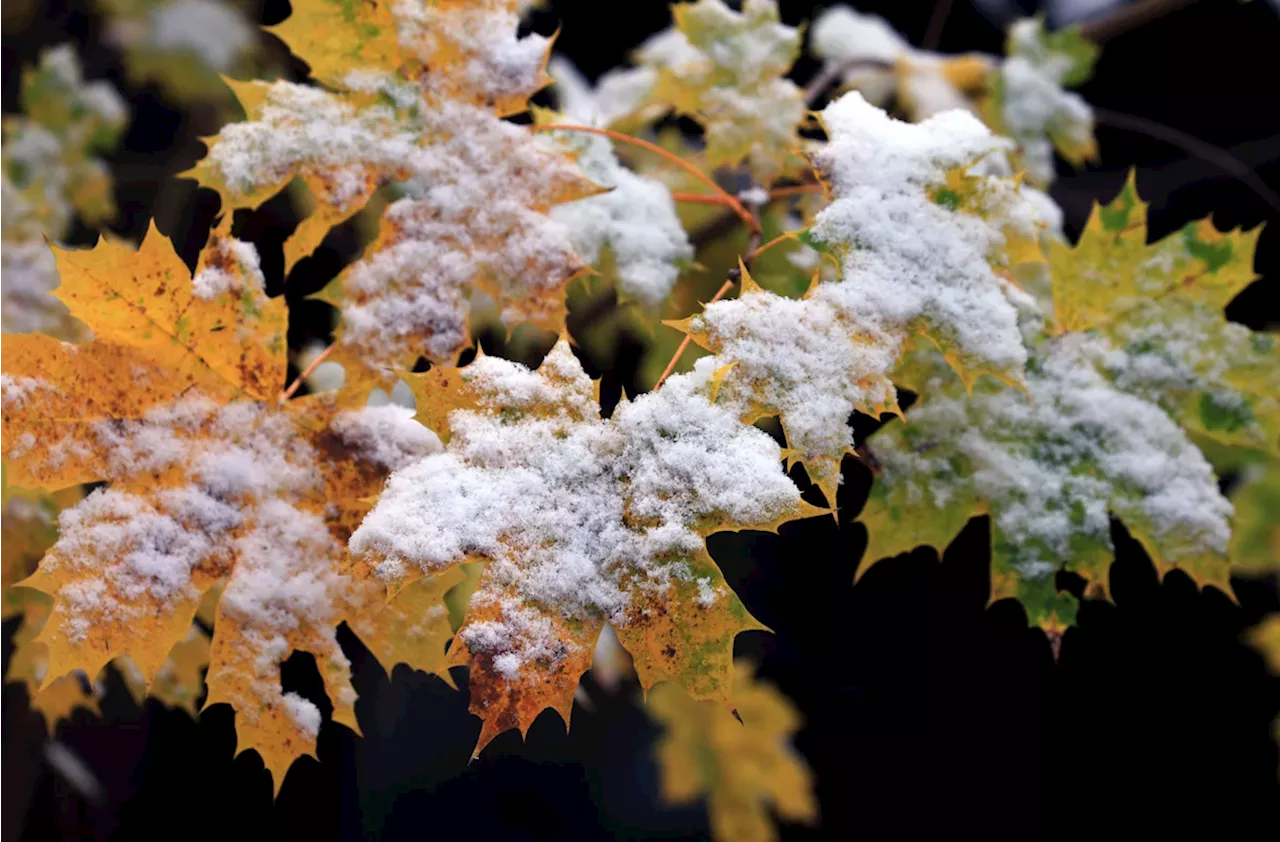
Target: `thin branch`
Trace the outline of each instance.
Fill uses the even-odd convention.
[[[815,183],[813,184],[791,185],[770,189],[769,194],[770,199],[782,198],[787,196],[821,193],[823,189],[823,185]]]
[[[829,87],[850,72],[860,68],[886,70],[893,70],[894,64],[887,62],[860,57],[834,63],[828,62],[817,75],[809,83],[805,88],[804,97],[808,106],[812,108]]]
[[[752,232],[759,230],[759,225],[751,213],[743,206],[741,202],[718,185],[715,180],[688,162],[657,145],[636,137],[607,129],[576,125],[558,124],[548,124],[533,127],[533,131],[559,131],[595,134],[608,137],[616,141],[643,148],[688,171],[722,197],[723,204],[732,209]]]
[[[921,42],[921,49],[929,51],[936,51],[941,41],[941,37],[953,5],[953,0],[936,0],[936,2],[925,33]]]
[[[1089,41],[1100,44],[1135,29],[1195,2],[1197,0],[1137,0],[1121,6],[1111,14],[1081,24],[1081,34]]]
[[[722,196],[714,194],[698,194],[672,191],[671,194],[672,199],[678,202],[683,202],[697,204],[713,204],[723,206],[727,206]]]
[[[770,248],[783,242],[789,239],[794,239],[793,233],[785,233],[778,236],[766,243],[757,247],[748,253],[744,259],[744,263],[749,264]]]
[[[308,365],[279,396],[279,402],[283,403],[293,396],[295,392],[299,389],[303,381],[314,372],[317,367],[323,362],[336,347],[336,342],[326,348],[311,361]]]
[[[693,339],[687,333],[654,385],[654,390],[658,389],[673,372],[679,360],[690,344]],[[741,278],[741,270],[735,267],[729,271],[727,278],[717,291],[704,307],[719,301]],[[750,236],[746,248],[746,256],[742,260],[742,265],[748,269],[752,259],[763,249],[760,245],[761,235],[758,224]],[[753,206],[752,215],[754,221],[759,209]],[[775,238],[769,245],[777,241]]]
[[[1257,195],[1273,210],[1280,212],[1280,196],[1263,182],[1250,167],[1227,151],[1204,141],[1186,132],[1144,117],[1110,110],[1093,108],[1095,119],[1101,125],[1145,135],[1169,144],[1216,167],[1239,181]]]

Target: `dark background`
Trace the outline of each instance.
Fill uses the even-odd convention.
[[[1160,584],[1143,550],[1116,525],[1115,606],[1086,601],[1055,665],[1047,642],[1011,600],[988,607],[987,521],[973,521],[943,556],[924,550],[878,565],[854,588],[865,532],[854,523],[871,479],[859,463],[847,459],[838,525],[828,518],[789,524],[778,534],[713,535],[710,550],[751,611],[777,634],[743,634],[737,646],[802,709],[806,723],[796,745],[814,770],[822,813],[821,828],[782,827],[783,838],[896,839],[942,835],[1019,839],[1204,832],[1221,839],[1275,838],[1280,797],[1271,722],[1280,710],[1280,683],[1239,638],[1266,613],[1280,610],[1274,581],[1234,581],[1240,605],[1174,571]],[[400,666],[388,677],[344,628],[341,640],[354,661],[363,739],[327,722],[328,707],[311,657],[297,655],[283,667],[285,685],[315,700],[326,714],[316,760],[295,763],[274,805],[267,773],[254,753],[235,758],[231,710],[217,705],[196,720],[150,701],[139,708],[116,679],[97,716],[80,709],[55,735],[95,773],[104,791],[90,799],[46,763],[44,726],[19,685],[5,685],[3,727],[3,840],[198,838],[413,839],[706,838],[704,810],[660,807],[651,752],[656,729],[637,705],[634,686],[612,696],[586,679],[594,708],[575,708],[571,734],[550,711],[537,720],[526,742],[510,731],[468,765],[480,722],[468,714],[463,670],[454,670],[462,691]],[[1097,107],[1158,121],[1229,150],[1275,189],[1280,184],[1279,19],[1265,1],[1204,0],[1109,42],[1083,95]],[[122,79],[118,55],[99,46],[81,46],[88,76],[111,78],[133,104],[134,122],[113,162],[120,213],[114,230],[137,239],[153,214],[192,264],[217,208],[216,196],[172,178],[203,154],[197,136],[215,133],[222,118],[209,106],[180,109]],[[1074,236],[1093,202],[1114,196],[1131,164],[1151,208],[1153,238],[1211,212],[1220,227],[1255,225],[1278,214],[1252,189],[1161,139],[1101,126],[1101,162],[1077,174],[1065,170],[1053,189]],[[532,19],[539,32],[564,24],[556,47],[595,76],[668,21],[665,3],[558,1]],[[289,231],[287,201],[237,219],[238,232],[259,244],[270,282],[292,302],[291,346],[329,330],[327,308],[297,300],[323,285],[354,250],[354,234],[341,230],[284,282],[279,244]],[[5,11],[3,110],[16,110],[18,74],[44,46],[68,39],[98,45],[99,26],[82,5],[52,2],[20,28]],[[1280,321],[1273,280],[1280,271],[1280,231],[1263,232],[1257,260],[1262,280],[1234,301],[1228,315],[1257,329]],[[1001,26],[958,0],[942,36],[942,50],[1002,52]],[[934,7],[931,2],[862,2],[918,44]],[[624,348],[618,359],[590,361],[614,383],[633,383],[635,356]],[[809,18],[815,4],[782,1],[787,23]],[[288,6],[272,0],[260,14],[268,24],[286,17]],[[301,73],[276,43],[279,70]],[[805,82],[814,66],[802,60],[794,76]]]

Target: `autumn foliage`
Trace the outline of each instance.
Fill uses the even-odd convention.
[[[244,113],[207,140],[207,156],[184,175],[218,194],[221,214],[192,272],[154,225],[138,245],[104,236],[88,250],[57,246],[66,222],[39,208],[4,247],[48,250],[57,287],[5,303],[3,405],[5,614],[23,616],[8,679],[25,681],[51,727],[75,705],[95,705],[94,678],[113,663],[137,691],[197,714],[197,699],[234,708],[238,749],[259,753],[278,791],[294,759],[315,753],[321,710],[280,683],[279,665],[299,650],[314,655],[337,723],[359,732],[349,665],[335,634],[344,622],[387,669],[401,662],[452,683],[448,667],[467,666],[471,711],[482,720],[476,749],[554,709],[568,726],[582,674],[624,650],[664,736],[657,751],[664,797],[675,804],[706,797],[717,839],[771,839],[773,820],[818,821],[809,770],[788,744],[801,722],[794,705],[733,656],[737,634],[765,630],[726,581],[705,540],[723,530],[777,530],[793,520],[831,515],[850,459],[870,466],[876,481],[859,517],[869,539],[858,573],[925,544],[941,552],[973,516],[991,518],[991,600],[1016,599],[1057,655],[1080,603],[1057,579],[1062,569],[1084,577],[1087,598],[1108,599],[1112,516],[1143,544],[1155,565],[1231,594],[1230,575],[1274,568],[1280,443],[1280,356],[1274,336],[1227,322],[1222,309],[1251,282],[1258,231],[1222,231],[1205,219],[1151,242],[1137,178],[1095,210],[1073,244],[1045,187],[1056,155],[1077,166],[1097,154],[1088,105],[1067,90],[1088,76],[1098,50],[1075,33],[1024,20],[1011,29],[1008,56],[944,56],[910,47],[881,21],[838,6],[814,23],[811,41],[831,90],[805,90],[787,77],[803,43],[770,1],[676,3],[672,26],[592,86],[552,53],[553,38],[519,35],[516,0],[408,0],[393,4],[298,0],[273,32],[310,70],[310,82],[224,80]],[[285,192],[306,212],[282,247],[287,272],[357,214],[377,221],[365,250],[318,295],[337,315],[332,345],[308,366],[289,345],[285,298],[270,295],[256,248],[232,235],[234,211],[255,208]],[[654,344],[650,389],[602,413],[600,393],[574,347],[601,339],[566,327],[569,297],[602,284],[617,293],[625,321]],[[62,133],[79,213],[107,213],[91,154],[119,125],[105,106],[80,131],[30,102],[28,120]],[[535,368],[483,353],[473,341],[482,325],[536,332],[548,350]],[[715,248],[738,262],[713,299],[685,282]],[[1218,473],[1249,463],[1233,504],[1219,490]],[[669,114],[693,119],[701,140],[655,128]],[[695,244],[688,233],[726,222],[737,238]],[[886,422],[866,440],[854,440],[855,412]],[[32,183],[6,168],[5,203]],[[1273,622],[1257,629],[1257,645],[1280,652]],[[554,80],[555,110],[529,105]],[[450,624],[449,595],[465,613]]]

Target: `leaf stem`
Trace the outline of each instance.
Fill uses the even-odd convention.
[[[672,191],[671,195],[674,201],[698,204],[712,204],[722,206],[728,206],[722,196],[713,194],[701,194],[680,192]]]
[[[759,246],[752,251],[744,258],[744,262],[749,264],[770,248],[787,240],[793,238],[792,233],[783,233],[764,244]]]
[[[891,70],[895,67],[892,63],[860,57],[839,62],[828,62],[822,69],[809,83],[804,91],[805,102],[812,108],[829,87],[848,73],[859,68],[886,70]]]
[[[328,346],[313,359],[307,366],[279,396],[279,402],[283,403],[293,396],[307,377],[311,375],[314,371],[329,355],[336,347],[336,343]]]
[[[790,185],[774,188],[769,190],[770,199],[781,198],[796,195],[801,195],[819,193],[823,191],[823,184],[814,183],[812,184]]]
[[[636,146],[651,152],[686,170],[712,189],[721,198],[721,202],[734,211],[748,228],[753,232],[759,232],[759,225],[753,216],[739,200],[724,190],[709,176],[687,161],[655,144],[633,136],[603,128],[563,124],[548,124],[533,127],[536,132],[559,131],[589,133],[608,137],[616,141]]]
[[[1139,0],[1120,6],[1110,14],[1083,22],[1080,26],[1080,32],[1083,37],[1097,45],[1133,30],[1191,4],[1197,0]]]
[[[761,234],[753,205],[752,220],[755,225],[746,247],[747,254],[742,260],[743,268],[749,268],[750,262],[766,248],[785,238],[786,235],[774,239],[764,247],[760,246]],[[692,341],[692,337],[686,334],[656,382],[653,390],[658,389],[673,372],[679,360]],[[741,270],[735,267],[729,271],[727,278],[710,300],[704,306],[708,306],[720,300],[741,278]]]
[[[953,5],[953,0],[937,0],[932,13],[925,33],[921,42],[921,49],[932,52],[936,51],[941,41],[941,37]]]

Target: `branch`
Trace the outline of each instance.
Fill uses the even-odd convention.
[[[551,131],[580,132],[605,136],[619,142],[630,144],[654,153],[691,173],[719,195],[722,203],[733,210],[752,232],[758,232],[759,226],[755,218],[737,199],[722,188],[709,176],[688,162],[657,145],[636,137],[607,129],[575,125],[559,124],[549,124],[533,127],[534,131],[544,132]]]
[[[654,390],[658,389],[674,370],[679,360],[692,341],[691,335],[686,334],[677,349],[654,385]],[[761,234],[758,224],[753,230],[746,247],[747,255],[742,260],[742,265],[747,268],[756,255],[764,250],[760,245]],[[735,267],[729,271],[728,276],[722,285],[704,307],[720,300],[741,278],[741,270]],[[787,236],[784,235],[770,242],[770,246]],[[758,209],[753,206],[752,215],[753,223]]]
[[[1104,17],[1081,24],[1080,31],[1084,38],[1096,44],[1102,43],[1162,17],[1183,7],[1190,5],[1197,0],[1138,0],[1120,7],[1114,12]]]
[[[336,342],[326,348],[311,361],[307,366],[280,395],[278,400],[282,403],[292,397],[306,378],[311,375],[314,371],[336,347]]]
[[[867,69],[891,70],[895,67],[892,63],[866,58],[855,58],[835,63],[826,63],[820,72],[807,85],[804,92],[805,101],[811,109],[816,102],[826,91],[831,85],[853,70],[865,67]]]
[[[942,34],[953,5],[953,0],[937,0],[921,43],[921,49],[929,51],[936,51],[940,43]]]
[[[1273,210],[1280,212],[1280,196],[1265,184],[1250,167],[1227,151],[1204,141],[1186,132],[1144,117],[1103,109],[1093,108],[1095,119],[1101,125],[1146,135],[1169,144],[1216,167],[1239,181],[1257,195]]]

